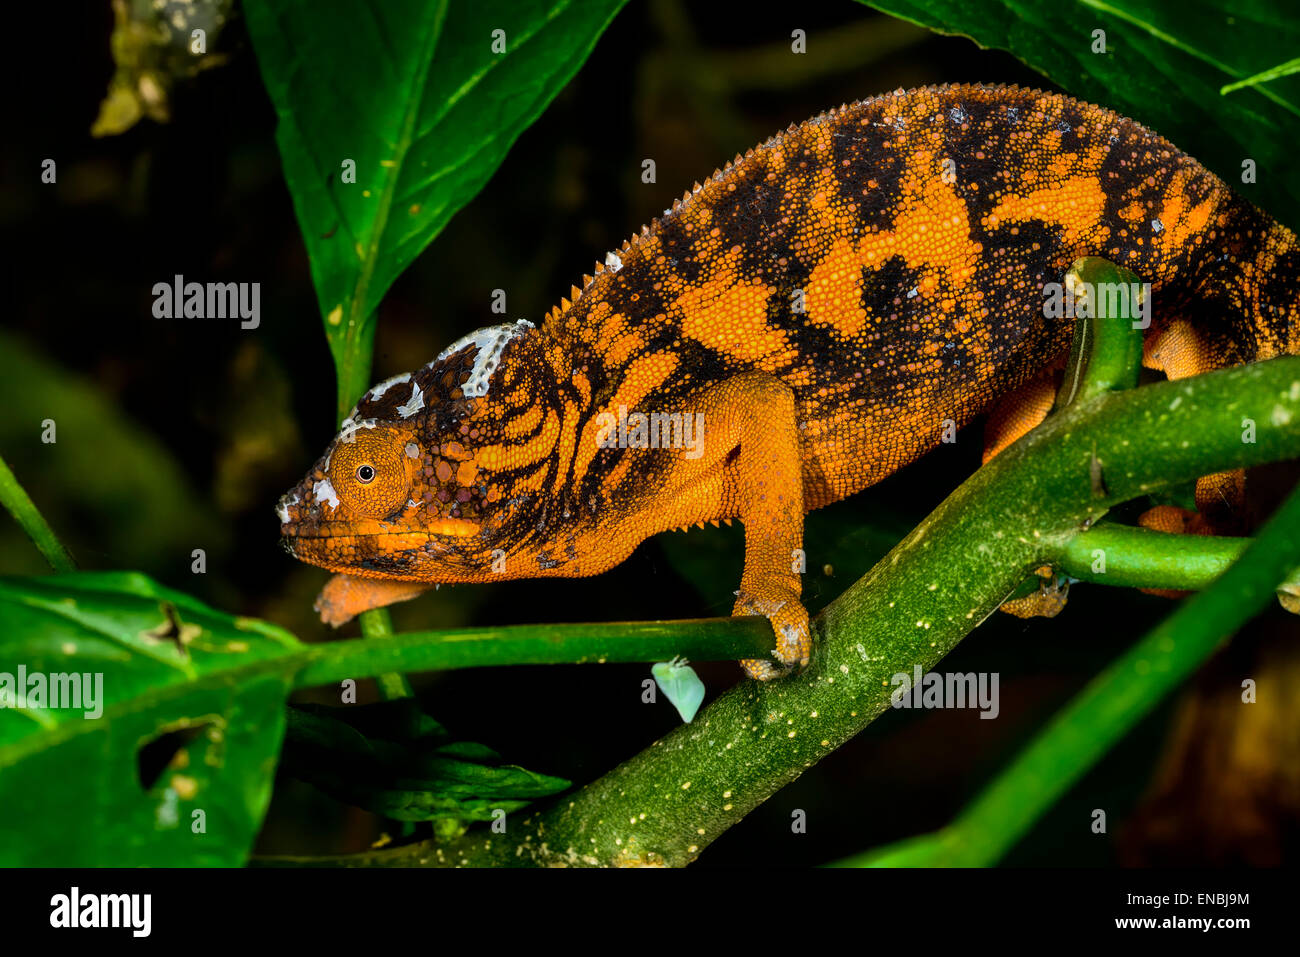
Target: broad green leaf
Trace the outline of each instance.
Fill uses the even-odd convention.
[[[306,0],[247,0],[244,10],[264,81],[279,117],[277,136],[285,173],[310,258],[312,274],[339,377],[340,415],[368,385],[374,311],[392,282],[489,179],[518,135],[536,118],[583,63],[603,30],[627,0],[559,0],[524,4],[507,0],[366,0],[345,4],[323,4]],[[355,164],[355,183],[343,182],[348,163]]]
[[[1279,75],[1269,81],[1223,95],[1222,87],[1271,70],[1294,58],[1300,47],[1300,19],[1276,0],[1096,0],[860,0],[870,6],[940,32],[968,36],[981,45],[1009,51],[1073,95],[1132,117],[1165,137],[1222,177],[1235,191],[1293,228],[1300,227],[1300,179],[1293,175],[1293,151],[1300,128],[1300,75]],[[1243,183],[1243,162],[1254,160],[1257,182]],[[1104,32],[1105,53],[1096,52],[1099,30]]]
[[[106,866],[239,865],[245,861],[267,805],[284,726],[284,704],[304,648],[291,635],[268,623],[229,617],[137,573],[71,573],[36,579],[0,578],[0,689],[11,695],[0,716],[0,865]],[[90,677],[82,688],[102,693],[72,709],[17,698],[20,668],[29,676],[74,673]]]
[[[448,840],[461,835],[470,821],[490,821],[497,812],[511,813],[533,800],[566,790],[571,782],[503,763],[498,753],[481,744],[457,741],[431,717],[422,713],[410,698],[370,705],[331,708],[316,706],[291,708],[282,766],[285,772],[311,783],[336,798],[398,820],[433,822],[436,831]]]
[[[392,664],[383,643],[360,639],[307,646],[271,623],[228,616],[135,572],[78,572],[34,578],[0,577],[0,866],[232,866],[244,863],[265,814],[286,728],[286,697],[304,681],[309,664],[359,679],[374,676]],[[568,788],[567,781],[506,764],[486,745],[454,740],[438,723],[405,699],[376,707],[292,711],[295,733],[285,759],[295,773],[337,797],[401,820],[431,820],[439,833],[455,837],[470,823]],[[77,698],[54,700],[49,690],[57,685]],[[436,633],[420,643],[438,645]]]

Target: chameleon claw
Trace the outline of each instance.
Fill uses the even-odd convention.
[[[772,656],[776,663],[765,659],[746,659],[741,661],[742,667],[750,677],[763,681],[785,676],[809,663],[812,646],[808,613],[797,598],[764,598],[740,594],[733,610],[734,616],[759,615],[767,618],[772,625],[776,641]]]
[[[742,668],[749,677],[759,681],[767,681],[787,675],[793,670],[791,666],[778,666],[765,659],[745,659],[740,661]]]

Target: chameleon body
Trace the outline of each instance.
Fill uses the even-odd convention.
[[[943,431],[990,412],[989,455],[1041,421],[1051,403],[1050,373],[1068,352],[1074,319],[1047,316],[1044,291],[1081,255],[1105,256],[1153,284],[1153,305],[1144,361],[1172,378],[1300,350],[1299,255],[1295,235],[1240,198],[1192,158],[1134,121],[1067,97],[1011,87],[964,85],[901,91],[835,109],[774,136],[695,187],[598,267],[536,328],[525,322],[473,332],[419,371],[383,382],[366,394],[314,470],[280,502],[283,541],[294,556],[337,572],[316,606],[333,624],[442,582],[595,574],[618,564],[649,535],[706,521],[739,518],[745,526],[745,564],[734,613],[767,615],[776,632],[775,658],[786,667],[807,661],[811,644],[796,567],[804,514],[873,484],[938,445]],[[760,678],[780,673],[769,661],[746,664]]]

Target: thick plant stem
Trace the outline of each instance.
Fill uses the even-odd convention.
[[[0,502],[10,513],[22,529],[31,539],[41,554],[55,572],[76,571],[76,565],[71,555],[63,545],[18,481],[4,460],[0,457]]]
[[[353,305],[361,301],[355,297],[350,305],[345,327],[342,332],[332,331],[328,317],[326,323],[327,336],[335,364],[338,402],[338,419],[341,423],[346,418],[357,401],[371,385],[371,373],[376,325],[374,315],[358,315]],[[364,289],[356,294],[364,297]]]
[[[843,866],[986,866],[996,863],[1063,794],[1115,744],[1212,654],[1230,634],[1270,603],[1279,582],[1300,566],[1300,490],[1298,486],[1245,552],[1206,590],[1193,597],[1092,681],[1046,728],[1020,756],[944,830],[841,862]]]

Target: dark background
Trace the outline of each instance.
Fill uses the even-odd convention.
[[[46,5],[32,24],[9,23],[12,56],[0,189],[7,299],[0,335],[0,450],[84,568],[137,568],[230,612],[271,618],[309,642],[333,638],[310,609],[327,573],[296,563],[279,549],[273,506],[334,435],[334,377],[304,251],[274,144],[274,118],[241,20],[232,21],[219,45],[230,61],[174,89],[170,124],[145,121],[121,136],[95,140],[88,133],[112,71],[109,4]],[[379,311],[374,381],[421,366],[466,331],[502,320],[488,310],[493,288],[507,289],[510,317],[538,320],[598,259],[731,156],[826,108],[890,89],[942,82],[1011,82],[1051,86],[1012,57],[880,16],[848,0],[810,0],[779,16],[723,3],[634,2],[619,15],[576,78],[519,141],[488,185],[389,291]],[[1294,619],[1274,611],[1237,637],[1180,700],[1160,709],[1064,798],[1007,859],[1010,864],[1272,864],[1295,858],[1300,797],[1300,671]],[[1024,621],[996,614],[944,661],[943,670],[1000,672],[1001,717],[985,722],[976,711],[890,712],[707,849],[700,865],[815,864],[943,825],[1088,679],[1171,609],[1164,599],[1082,584],[1058,619]],[[598,776],[678,723],[668,703],[641,704],[641,665],[479,670],[415,679],[423,703],[455,734],[494,746],[508,761],[583,783]],[[448,589],[392,610],[397,630],[537,621],[649,619],[727,614],[741,567],[739,528],[660,535],[615,571],[591,580],[516,582]],[[806,597],[814,612],[851,582],[979,463],[981,436],[972,428],[942,450],[871,490],[809,517],[809,569]],[[281,776],[258,848],[264,854],[360,851],[383,831],[385,822]],[[262,283],[262,327],[244,332],[235,321],[153,320],[151,287],[177,273],[198,280]],[[40,558],[10,522],[0,522],[0,573],[42,573]],[[740,677],[731,663],[700,665],[711,698]],[[1271,689],[1254,707],[1238,704],[1243,676]],[[808,55],[789,54],[791,29],[808,30]],[[1090,833],[1091,809],[1107,810],[1110,834]],[[790,812],[807,810],[808,834],[790,834]],[[42,159],[58,161],[57,185],[40,183]],[[640,182],[641,160],[656,160],[657,184]],[[58,443],[39,441],[44,419],[57,422]],[[191,572],[193,548],[206,550],[207,573]]]

